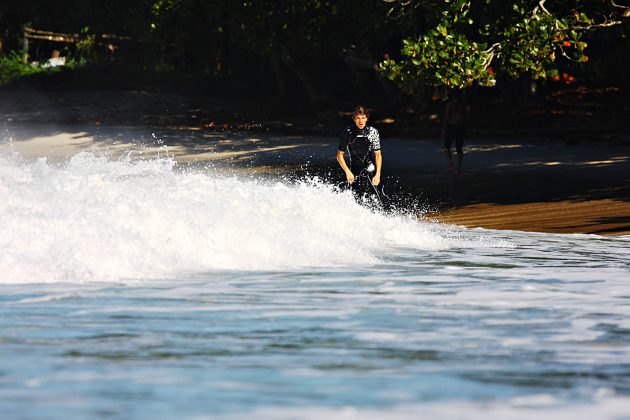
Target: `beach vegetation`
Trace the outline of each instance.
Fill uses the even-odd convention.
[[[546,4],[545,0],[521,0],[510,2],[487,0],[449,0],[431,1],[409,0],[383,0],[392,6],[388,13],[392,21],[412,20],[416,26],[414,33],[404,37],[399,57],[383,60],[379,66],[380,72],[409,92],[429,87],[437,88],[444,93],[451,89],[464,89],[475,84],[483,86],[495,86],[498,80],[516,80],[524,78],[531,80],[559,80],[564,68],[573,64],[588,63],[588,35],[596,30],[620,25],[627,16],[630,9],[605,1],[597,3],[577,1]]]
[[[61,67],[49,66],[42,65],[38,62],[26,62],[21,54],[13,51],[0,58],[0,85],[6,84],[21,78],[24,77],[42,73],[49,74],[61,71]]]
[[[562,87],[591,81],[630,85],[628,50],[630,43],[627,9],[609,0],[593,1],[548,2],[541,0],[365,0],[360,2],[324,0],[248,0],[236,2],[225,0],[114,0],[107,2],[92,0],[69,0],[64,8],[45,0],[33,0],[16,7],[13,0],[0,0],[0,29],[3,81],[42,70],[22,62],[14,53],[24,55],[25,27],[66,34],[66,41],[32,40],[28,55],[32,61],[46,62],[52,49],[61,50],[68,63],[95,65],[96,70],[117,76],[123,86],[131,74],[135,79],[128,85],[143,86],[159,80],[180,81],[185,85],[194,85],[211,94],[264,98],[274,104],[293,104],[296,100],[308,106],[349,101],[424,104],[429,97],[444,97],[449,89],[476,86],[495,87],[513,103],[520,101],[510,92],[527,92],[532,82]],[[114,67],[115,71],[102,70],[106,66]]]

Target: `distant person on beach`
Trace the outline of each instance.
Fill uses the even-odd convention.
[[[463,158],[463,146],[465,134],[465,120],[467,108],[461,91],[455,91],[450,94],[445,107],[445,111],[443,120],[442,135],[444,150],[448,162],[447,173],[454,170],[451,149],[453,141],[455,141],[457,154],[457,175],[461,174],[461,169]]]
[[[341,135],[336,158],[344,172],[348,183],[352,189],[356,197],[362,197],[370,193],[375,193],[380,200],[379,186],[381,181],[382,158],[379,132],[374,127],[367,125],[369,115],[367,109],[362,106],[356,106],[353,116],[354,123],[346,128]],[[344,157],[346,150],[350,161],[349,167]]]

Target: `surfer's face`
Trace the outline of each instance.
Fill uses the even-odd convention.
[[[356,116],[355,114],[354,120],[356,125],[359,129],[363,129],[366,125],[367,121],[367,116],[362,114],[357,114]]]

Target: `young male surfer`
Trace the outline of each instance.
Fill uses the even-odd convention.
[[[341,135],[337,156],[337,160],[344,172],[347,180],[356,196],[361,197],[373,191],[381,199],[377,188],[381,182],[382,158],[379,133],[374,127],[367,125],[369,113],[364,106],[356,106],[353,116],[354,124],[346,128]],[[346,162],[344,155],[347,150],[350,161],[350,167]]]

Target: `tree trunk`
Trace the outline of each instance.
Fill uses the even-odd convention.
[[[324,102],[326,96],[321,93],[318,90],[311,82],[301,69],[297,66],[289,66],[293,71],[304,88],[309,98],[310,104],[315,105]]]
[[[527,120],[529,116],[530,106],[531,87],[532,79],[527,75],[521,75],[518,80],[517,111],[517,117],[522,121]]]
[[[497,85],[503,103],[504,117],[509,120],[513,120],[513,123],[519,124],[527,122],[529,116],[530,104],[531,78],[528,76],[522,76],[518,79],[506,78],[498,81]]]
[[[284,79],[282,75],[282,70],[280,65],[280,61],[277,58],[273,57],[270,60],[272,70],[276,84],[276,93],[273,98],[273,101],[275,101],[286,96],[286,91],[287,93],[285,82],[284,84]]]

